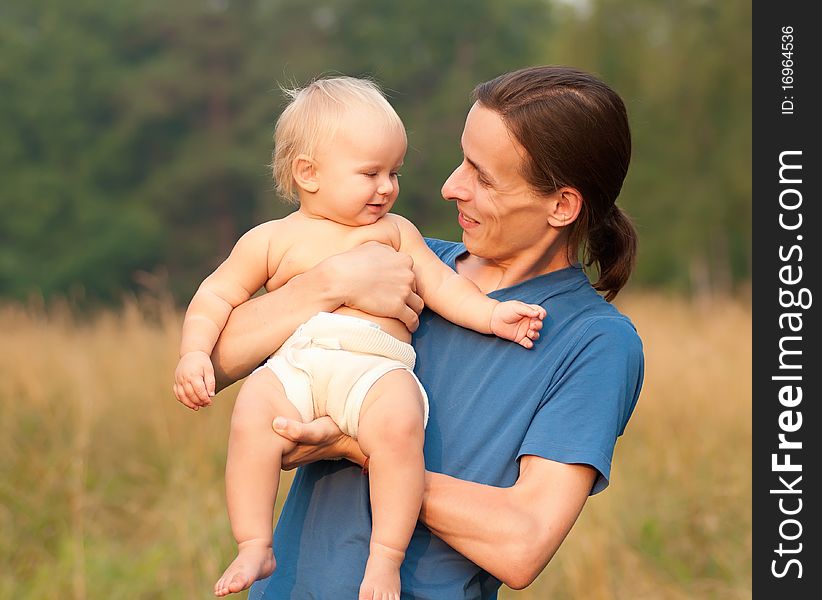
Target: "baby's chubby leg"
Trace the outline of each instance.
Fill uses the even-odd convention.
[[[214,586],[214,595],[223,596],[248,588],[254,581],[267,577],[273,572],[276,565],[271,547],[273,512],[279,481],[282,455],[295,447],[293,443],[274,433],[271,426],[273,419],[278,416],[301,420],[300,414],[287,398],[281,383],[269,369],[261,369],[247,378],[239,393],[232,413],[226,469],[226,493],[228,512],[233,534],[238,545],[238,555]]]
[[[360,414],[358,442],[369,459],[368,463],[372,512],[372,532],[369,557],[359,595],[359,600],[400,600],[400,583],[399,570],[420,512],[424,481],[423,443],[424,439],[424,411],[422,395],[417,382],[410,372],[403,370],[394,370],[381,377],[370,390],[364,401]]]

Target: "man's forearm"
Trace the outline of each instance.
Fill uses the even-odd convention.
[[[461,554],[510,586],[518,580],[518,566],[525,551],[525,534],[533,525],[526,511],[520,511],[513,499],[512,488],[500,488],[464,481],[441,474],[426,472],[425,493],[420,519],[434,534],[442,539]]]
[[[501,488],[461,480],[442,474],[426,472],[424,496],[420,520],[436,535],[460,553],[514,589],[520,589],[529,585],[549,562],[576,520],[590,491],[594,476],[593,470],[583,465],[566,465],[532,457],[523,457],[520,478],[513,487]]]
[[[295,277],[278,289],[247,301],[233,310],[214,348],[212,355],[218,390],[246,376],[261,362],[278,348],[294,331],[301,324],[319,312],[336,310],[344,301],[340,294],[321,269],[317,268]]]

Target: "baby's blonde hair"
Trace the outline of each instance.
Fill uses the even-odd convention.
[[[314,158],[319,147],[332,140],[347,111],[356,106],[374,110],[376,119],[382,118],[388,130],[397,128],[405,135],[403,123],[377,84],[369,80],[343,76],[316,79],[302,88],[281,88],[290,100],[277,121],[274,137],[275,147],[272,163],[272,169],[277,191],[281,197],[292,203],[299,203],[296,186],[292,173],[292,163],[301,153]]]

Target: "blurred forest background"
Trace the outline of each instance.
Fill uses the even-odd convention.
[[[620,93],[628,106],[634,139],[633,163],[619,202],[636,219],[642,246],[633,286],[662,287],[692,293],[731,291],[749,280],[751,264],[751,87],[750,2],[728,1],[589,0],[319,0],[309,3],[293,0],[3,0],[0,15],[0,299],[63,296],[110,303],[150,282],[166,285],[183,304],[247,228],[290,211],[276,196],[269,172],[273,127],[284,100],[278,84],[303,83],[323,72],[372,76],[385,87],[408,129],[410,146],[396,210],[414,220],[425,235],[460,239],[452,205],[441,201],[439,188],[460,159],[459,139],[473,86],[504,71],[533,64],[569,64],[596,73]]]
[[[645,346],[646,378],[638,407],[616,449],[612,485],[590,500],[564,545],[537,581],[520,593],[502,587],[501,600],[739,600],[751,598],[751,37],[751,3],[741,0],[278,0],[0,0],[0,533],[0,599],[204,599],[234,552],[224,501],[223,475],[229,417],[238,385],[219,393],[213,408],[193,414],[174,401],[170,390],[185,302],[246,229],[291,210],[275,196],[269,170],[274,122],[284,102],[279,84],[303,83],[320,74],[366,75],[381,83],[407,126],[410,144],[396,210],[414,220],[426,236],[460,239],[453,207],[440,199],[439,188],[460,159],[459,138],[474,85],[507,70],[535,64],[568,64],[596,73],[619,92],[628,106],[634,144],[632,164],[619,202],[635,219],[640,235],[640,256],[633,281],[615,304],[633,320]]]

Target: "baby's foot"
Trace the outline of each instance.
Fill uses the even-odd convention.
[[[364,577],[359,590],[358,600],[400,600],[400,594],[401,588],[399,570],[404,557],[403,552],[379,544],[371,543],[371,551],[366,566]]]
[[[219,596],[224,596],[244,590],[251,586],[256,580],[265,578],[272,574],[275,568],[276,564],[270,542],[259,540],[251,540],[239,544],[237,556],[214,586],[214,595]]]

